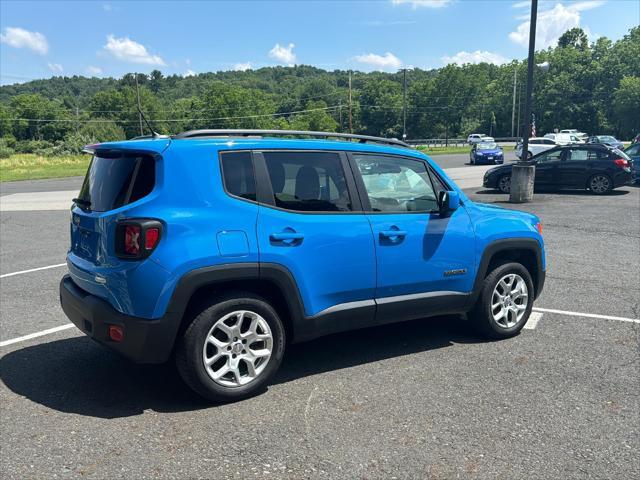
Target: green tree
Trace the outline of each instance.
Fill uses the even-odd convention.
[[[623,138],[629,139],[640,132],[640,77],[633,77],[629,76],[623,78],[618,89],[614,92],[613,99],[613,106],[616,117],[618,128],[618,134]]]
[[[290,127],[295,130],[305,130],[316,131],[335,132],[338,127],[338,123],[326,112],[327,104],[323,101],[311,101],[306,104],[306,110],[310,110],[307,112],[298,114],[291,118],[290,123]]]
[[[402,90],[400,84],[387,79],[373,80],[367,79],[359,95],[360,118],[362,123],[362,129],[363,133],[371,135],[398,137],[401,135],[402,101]]]
[[[558,42],[558,47],[562,48],[571,47],[576,48],[582,51],[586,50],[588,47],[588,39],[586,34],[580,27],[576,27],[566,31],[560,36]]]

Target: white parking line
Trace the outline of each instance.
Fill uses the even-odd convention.
[[[532,330],[535,329],[538,323],[542,318],[543,317],[543,313],[537,312],[532,312],[529,317],[529,318],[527,322],[523,328]]]
[[[610,320],[620,321],[640,324],[640,320],[639,319],[584,313],[550,309],[536,307],[533,310],[540,312],[554,313],[563,315]],[[74,325],[70,323],[64,325],[19,337],[0,342],[0,347],[2,347],[47,335],[68,329],[74,327]],[[533,312],[524,328],[527,329],[535,329],[542,317],[542,313]]]
[[[61,264],[50,265],[48,266],[31,269],[20,271],[0,275],[0,278],[4,278],[22,274],[34,272],[44,270],[61,267],[68,265],[65,262]]]
[[[640,319],[603,315],[586,313],[568,311],[552,309],[534,307],[533,310],[540,312],[554,313],[563,315],[581,317],[611,320],[640,324]]]
[[[68,329],[74,327],[74,325],[70,323],[64,325],[52,328],[38,332],[15,338],[0,342],[0,347],[2,347],[17,343],[39,337],[47,335]]]

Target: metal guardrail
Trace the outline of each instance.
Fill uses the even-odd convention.
[[[463,146],[468,146],[467,138],[430,138],[428,139],[416,139],[404,140],[411,145],[419,145],[429,147]],[[499,143],[516,143],[522,139],[519,137],[494,137],[494,140]]]

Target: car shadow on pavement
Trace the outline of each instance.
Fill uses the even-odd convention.
[[[162,365],[136,365],[101,346],[86,337],[81,336],[30,346],[9,353],[0,359],[0,378],[11,391],[43,406],[62,412],[109,419],[139,415],[149,409],[158,412],[180,412],[216,407],[195,394],[182,382],[172,361]],[[447,316],[401,323],[332,335],[308,342],[289,346],[280,369],[271,384],[281,384],[312,375],[450,346],[456,343],[479,343],[485,341],[473,335],[466,321],[458,316]]]

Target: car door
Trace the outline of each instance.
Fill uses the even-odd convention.
[[[587,171],[590,167],[592,163],[596,158],[595,155],[590,156],[591,151],[587,148],[577,146],[566,150],[565,155],[561,163],[560,174],[560,188],[585,188],[587,180]]]
[[[535,186],[538,187],[552,188],[557,186],[560,163],[563,153],[563,149],[553,149],[542,153],[535,157],[536,162],[535,175]]]
[[[350,157],[363,205],[372,228],[376,252],[376,291],[375,296],[377,305],[376,322],[387,322],[409,317],[418,318],[447,306],[449,302],[462,302],[471,290],[475,274],[475,238],[469,215],[462,206],[444,217],[438,213],[436,197],[439,190],[447,189],[441,179],[432,176],[426,163],[423,159],[363,153],[351,153]]]
[[[606,150],[599,148],[580,147],[576,146],[567,150],[561,164],[560,175],[560,180],[562,188],[571,188],[582,189],[586,188],[589,177],[596,172],[606,169],[607,163],[602,161],[608,159],[608,154]]]
[[[375,265],[375,254],[370,224],[361,208],[351,172],[344,153],[327,151],[265,151],[254,152],[261,205],[257,222],[258,245],[261,270],[274,267],[286,269],[294,279],[300,294],[306,316],[316,316],[330,309],[346,309],[357,304],[361,309],[353,315],[351,328],[371,321],[374,315]]]

